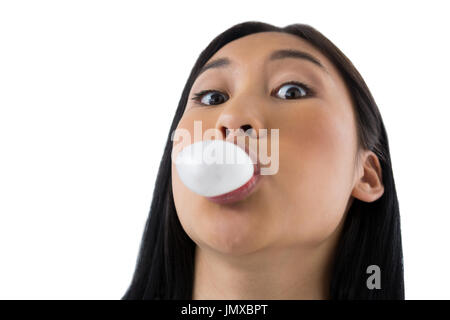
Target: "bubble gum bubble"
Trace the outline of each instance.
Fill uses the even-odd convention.
[[[252,178],[254,171],[254,165],[252,160],[245,150],[232,142],[217,139],[199,141],[184,147],[178,154],[175,161],[175,165],[179,176],[184,185],[192,191],[202,196],[208,197],[212,197],[224,194],[232,191],[244,185]]]

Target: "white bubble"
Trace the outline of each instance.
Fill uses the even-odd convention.
[[[198,141],[183,148],[178,154],[175,162],[178,173],[182,182],[192,191],[200,195],[208,197],[216,196],[230,192],[240,187],[249,181],[253,175],[254,167],[252,160],[242,148],[233,143],[219,139],[217,140],[210,140]]]

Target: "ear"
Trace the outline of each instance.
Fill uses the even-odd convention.
[[[365,150],[362,154],[358,166],[357,170],[358,174],[356,177],[355,185],[352,191],[352,196],[362,201],[367,202],[372,202],[378,199],[383,195],[384,191],[384,186],[382,180],[382,170],[378,158],[375,153],[369,150]]]

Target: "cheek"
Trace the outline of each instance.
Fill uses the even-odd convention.
[[[190,220],[192,216],[191,212],[193,211],[190,206],[192,203],[191,199],[189,199],[189,194],[186,190],[186,188],[181,181],[179,177],[175,166],[172,161],[172,189],[175,207],[177,212],[178,217],[183,228],[188,235],[192,232],[188,227],[193,224]]]
[[[200,196],[194,193],[187,188],[180,179],[174,163],[172,161],[172,188],[174,203],[178,218],[183,229],[191,240],[192,239],[196,244],[201,243],[201,239],[205,238],[205,230],[208,230],[208,226],[204,224],[208,221],[205,218],[211,210],[207,202],[203,200]]]
[[[195,133],[194,124],[194,120],[201,120],[190,117],[183,116],[177,127],[178,135],[178,140],[174,140],[172,149],[171,164],[171,178],[173,198],[178,217],[184,230],[192,240],[196,238],[194,224],[195,226],[195,213],[206,209],[201,207],[202,202],[198,199],[199,196],[190,191],[182,182],[178,174],[175,163],[176,156],[182,149],[184,147],[199,140]],[[201,131],[200,138],[202,135]]]
[[[287,129],[280,141],[280,170],[277,178],[280,184],[279,191],[283,193],[284,202],[290,205],[284,205],[285,224],[283,230],[294,237],[301,237],[303,242],[308,241],[315,243],[322,241],[335,230],[342,218],[350,195],[353,173],[353,157],[355,150],[355,143],[354,128],[350,119],[341,118],[326,111],[316,112],[309,114],[305,114],[295,126]]]

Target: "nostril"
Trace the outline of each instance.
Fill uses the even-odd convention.
[[[252,126],[248,125],[249,126],[244,126],[242,127],[244,131],[245,135],[246,135],[252,138],[258,138],[258,136],[257,132]]]
[[[230,134],[232,130],[227,128],[224,128],[225,132],[224,137],[227,138],[229,134]]]
[[[241,125],[241,129],[245,132],[244,133],[251,135],[253,135],[253,130],[251,125],[244,125],[242,127]],[[249,130],[251,131],[248,131]]]
[[[235,133],[233,134],[238,135],[238,131],[242,130],[242,133],[245,135],[253,137],[256,137],[256,132],[251,125],[245,124],[247,125],[243,125],[238,129],[231,129],[224,127],[222,128],[222,132],[224,135],[225,139],[227,139],[230,134],[231,133]],[[241,134],[240,132],[239,135]]]

